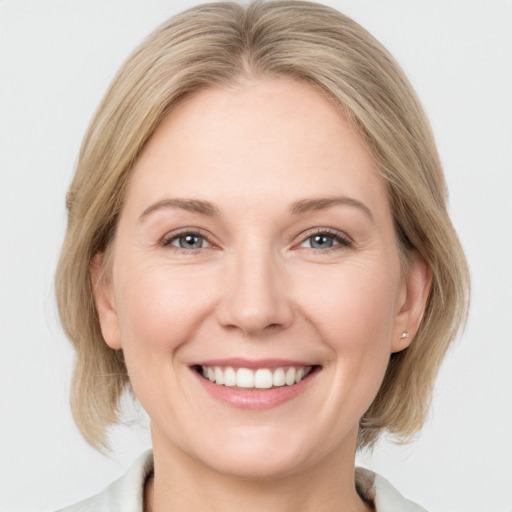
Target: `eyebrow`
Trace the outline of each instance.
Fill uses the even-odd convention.
[[[219,214],[219,210],[210,202],[196,199],[183,199],[169,198],[157,202],[151,205],[143,211],[139,218],[141,220],[153,212],[161,209],[174,208],[178,208],[212,217]]]
[[[323,210],[338,205],[347,205],[361,209],[373,222],[374,218],[372,212],[365,204],[355,199],[343,196],[339,197],[321,198],[302,199],[292,203],[290,210],[293,215],[299,215],[313,211]],[[194,199],[188,199],[166,198],[151,205],[143,211],[139,218],[141,220],[153,212],[161,209],[174,208],[178,208],[212,217],[219,215],[219,210],[211,202]]]
[[[308,212],[327,209],[333,206],[340,205],[345,205],[355,207],[361,210],[374,222],[374,218],[370,208],[363,203],[353,198],[342,196],[337,197],[317,198],[299,200],[293,203],[291,209],[291,213],[295,215],[303,214]]]

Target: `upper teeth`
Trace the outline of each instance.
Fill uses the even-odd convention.
[[[231,367],[207,366],[202,366],[202,375],[207,379],[219,385],[224,385],[230,387],[266,389],[287,385],[289,386],[297,383],[304,379],[311,371],[311,367],[280,367],[272,370],[267,368],[262,368],[255,370],[244,368],[235,369]]]

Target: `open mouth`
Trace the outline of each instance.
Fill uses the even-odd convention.
[[[288,386],[292,386],[301,382],[320,369],[320,366],[291,366],[272,368],[263,368],[253,369],[241,367],[237,368],[230,366],[217,366],[195,365],[194,370],[205,379],[215,384],[232,388],[248,390],[253,389],[263,390]]]

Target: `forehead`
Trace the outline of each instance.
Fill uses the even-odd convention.
[[[299,195],[307,197],[337,193],[348,194],[362,200],[365,195],[371,201],[385,196],[385,187],[372,157],[360,136],[330,99],[312,85],[287,79],[268,78],[249,81],[236,86],[208,88],[191,95],[176,107],[153,134],[136,163],[127,200],[136,199],[142,203],[162,199],[168,194],[208,199],[217,193],[218,199],[235,198],[250,205],[251,200],[284,202],[296,200]]]

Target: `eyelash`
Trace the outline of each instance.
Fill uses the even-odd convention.
[[[314,250],[317,252],[324,252],[324,253],[343,248],[349,248],[353,246],[353,242],[343,233],[338,231],[327,228],[320,228],[306,234],[300,243],[295,245],[293,249],[300,248],[306,242],[316,236],[323,236],[334,240],[337,244],[324,249],[320,249],[312,247],[305,247]],[[190,228],[177,232],[169,233],[161,240],[160,245],[164,247],[172,246],[176,250],[190,254],[198,252],[209,247],[200,247],[195,249],[188,249],[173,245],[174,242],[186,236],[192,236],[200,238],[212,247],[216,246],[213,244],[202,230],[195,228]]]

